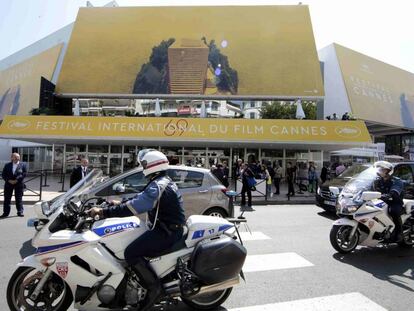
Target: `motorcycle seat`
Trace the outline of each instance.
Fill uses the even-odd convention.
[[[171,246],[171,247],[164,250],[158,253],[154,254],[155,255],[150,258],[154,258],[162,256],[167,254],[172,253],[179,250],[187,247],[185,243],[186,240],[188,236],[188,230],[186,226],[184,226],[184,230],[182,238]]]

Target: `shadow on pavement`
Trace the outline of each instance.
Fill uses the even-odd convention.
[[[0,218],[0,221],[12,218],[16,218],[19,216],[15,215],[10,215],[12,216],[8,216],[4,218]]]
[[[346,255],[337,253],[333,255],[334,259],[346,264],[348,264],[367,272],[378,279],[383,280],[400,287],[410,292],[414,292],[414,287],[413,283],[414,279],[414,249],[404,249],[397,246],[387,246],[389,247],[365,248],[365,247],[357,250],[350,254]]]
[[[154,308],[154,311],[162,311],[160,310],[169,311],[193,311],[195,310],[191,308],[182,302],[181,302],[177,304],[179,305],[172,305],[165,307]],[[218,308],[211,310],[214,311],[226,311],[229,309],[222,307],[216,307]]]
[[[31,244],[31,239],[22,244],[22,246],[19,251],[20,255],[22,259],[26,257],[35,253],[36,249]]]
[[[317,215],[333,220],[339,219],[338,218],[336,214],[325,211],[324,211],[316,213],[319,214]]]

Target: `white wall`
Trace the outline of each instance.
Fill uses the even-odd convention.
[[[334,43],[318,51],[320,61],[324,62],[324,89],[325,93],[324,106],[324,118],[329,115],[336,113],[340,119],[345,112],[352,112],[347,94],[340,67],[338,61],[334,45]]]
[[[64,44],[58,60],[56,68],[52,77],[52,82],[56,84],[58,76],[60,72],[64,57],[72,31],[74,23],[71,23],[46,37],[9,56],[0,61],[0,70],[6,69],[22,62],[48,49],[61,43]]]

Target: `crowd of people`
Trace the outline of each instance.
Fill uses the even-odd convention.
[[[334,113],[331,115],[326,116],[326,119],[329,120],[356,120],[350,113],[346,112],[342,115],[341,119],[336,113]]]
[[[333,168],[329,163],[325,163],[319,171],[314,162],[300,162],[294,163],[290,161],[286,163],[286,168],[282,167],[281,161],[270,162],[265,160],[258,164],[254,159],[249,159],[246,164],[242,159],[238,159],[233,168],[233,174],[229,177],[230,171],[226,160],[221,163],[217,163],[211,166],[211,171],[224,186],[229,187],[230,183],[230,177],[234,180],[240,180],[242,184],[241,194],[242,198],[242,205],[251,206],[251,191],[256,189],[252,185],[248,184],[251,178],[258,180],[265,180],[266,186],[266,194],[270,197],[281,194],[281,183],[286,181],[287,187],[287,191],[286,195],[293,196],[296,194],[302,194],[305,192],[316,193],[318,184],[323,183],[333,175],[336,176],[343,172],[346,168],[342,163],[337,163]],[[247,194],[247,205],[245,197]]]

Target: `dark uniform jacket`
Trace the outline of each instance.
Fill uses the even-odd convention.
[[[2,173],[2,177],[5,181],[5,186],[12,187],[23,187],[24,185],[24,178],[26,177],[27,173],[27,167],[26,163],[20,162],[19,163],[13,175],[13,162],[8,162],[4,167]],[[17,183],[14,185],[8,183],[8,180],[17,180]]]
[[[83,171],[82,173],[83,168],[84,167],[80,166],[74,169],[73,169],[72,173],[70,177],[70,187],[72,187],[83,178]],[[88,168],[87,168],[86,170],[86,174],[87,174],[92,170]]]
[[[380,198],[385,202],[392,208],[396,209],[400,212],[402,211],[403,201],[403,195],[404,185],[402,180],[396,177],[392,176],[392,177],[386,180],[380,177],[375,180],[373,184],[373,190],[380,192],[383,196]]]
[[[157,176],[149,182],[142,192],[138,193],[134,198],[125,203],[107,208],[103,212],[105,217],[126,217],[141,214],[147,212],[149,219],[152,224],[156,223],[155,219],[158,211],[157,223],[159,222],[165,225],[170,229],[177,227],[182,227],[185,223],[185,217],[182,197],[176,184],[166,175],[160,175],[162,176]],[[158,205],[158,201],[160,194],[159,206]]]

